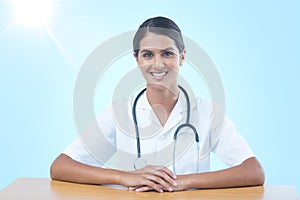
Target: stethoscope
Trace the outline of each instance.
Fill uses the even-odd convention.
[[[191,124],[190,123],[190,100],[188,95],[186,91],[180,86],[178,86],[185,96],[186,100],[187,109],[187,113],[186,122],[178,126],[175,132],[173,137],[174,141],[173,150],[173,158],[172,162],[173,168],[173,173],[176,174],[175,165],[175,158],[176,148],[177,136],[179,132],[182,128],[186,127],[190,128],[193,132],[195,136],[195,140],[197,145],[197,159],[198,157],[197,166],[197,171],[198,173],[199,165],[199,136],[195,127]],[[136,114],[136,106],[138,101],[140,97],[146,90],[146,88],[145,88],[138,94],[134,101],[132,111],[133,119],[135,127],[136,136],[137,150],[137,157],[135,161],[134,162],[134,168],[137,169],[144,167],[147,165],[146,161],[141,157],[140,136],[139,131]]]

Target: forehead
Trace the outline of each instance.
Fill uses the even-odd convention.
[[[140,44],[140,49],[164,49],[172,47],[172,48],[177,49],[176,45],[174,41],[174,40],[169,37],[164,35],[160,35],[153,33],[148,33],[141,39]]]

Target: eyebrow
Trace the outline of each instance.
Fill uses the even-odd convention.
[[[176,50],[172,47],[169,47],[160,51],[171,51],[169,50],[174,51]]]
[[[175,51],[176,50],[172,47],[167,47],[169,48],[162,49],[161,52],[173,50],[171,51]],[[151,50],[143,49],[141,52],[141,53],[146,52],[153,52]]]

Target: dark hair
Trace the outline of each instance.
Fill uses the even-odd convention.
[[[183,49],[185,48],[182,36],[181,31],[175,22],[167,18],[159,16],[159,17],[150,18],[141,24],[134,37],[133,42],[133,48],[136,58],[138,54],[140,46],[140,42],[143,37],[149,32],[161,35],[164,35],[173,39],[180,53],[182,53]]]

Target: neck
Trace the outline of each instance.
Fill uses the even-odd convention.
[[[158,86],[154,85],[155,86],[150,85],[147,85],[147,90],[146,92],[148,100],[151,106],[154,104],[165,104],[165,103],[169,104],[172,102],[176,102],[178,98],[179,90],[178,85],[168,88],[162,86]]]
[[[176,103],[178,99],[179,90],[177,84],[176,85],[176,86],[168,88],[163,87],[159,86],[155,86],[147,85],[147,89],[146,94],[149,102],[152,108],[156,114],[162,125],[163,127],[166,122]]]

